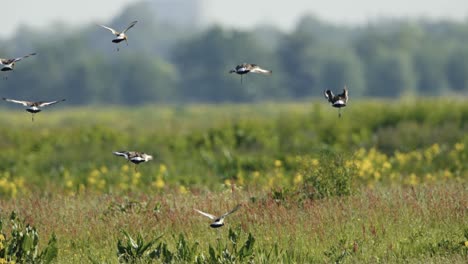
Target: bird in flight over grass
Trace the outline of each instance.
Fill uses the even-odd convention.
[[[242,82],[242,76],[250,72],[255,73],[271,75],[272,73],[272,71],[270,70],[266,70],[255,64],[252,64],[245,63],[238,65],[233,69],[228,72],[231,73],[236,73],[240,75],[241,75],[241,84]]]
[[[223,226],[225,217],[233,213],[239,209],[241,205],[239,203],[235,208],[228,212],[218,217],[202,211],[195,209],[194,210],[203,215],[213,220],[213,221],[210,225],[210,227],[214,228],[218,228]]]
[[[122,156],[123,157],[129,161],[135,164],[135,171],[137,171],[137,165],[143,162],[147,162],[153,159],[153,156],[150,155],[145,153],[134,151],[114,151],[113,154],[118,156]]]
[[[32,53],[21,57],[9,59],[0,58],[0,71],[4,71],[4,72],[13,70],[16,62],[20,61],[28,57],[36,55],[36,53]],[[7,79],[6,75],[3,79]]]
[[[134,27],[137,22],[138,21],[133,21],[128,25],[126,29],[125,29],[121,32],[115,30],[115,29],[102,25],[98,25],[112,32],[112,34],[116,36],[117,37],[113,39],[112,42],[117,44],[125,40],[125,41],[128,47],[128,37],[126,34],[127,31],[133,27]],[[119,47],[117,47],[117,51],[119,51]]]
[[[38,113],[42,111],[40,108],[47,106],[49,106],[60,102],[65,101],[65,99],[53,101],[36,101],[38,102],[32,101],[25,101],[3,98],[4,101],[20,104],[27,107],[26,111],[32,114],[32,121],[34,121],[34,114]]]
[[[341,108],[345,107],[347,103],[348,99],[348,90],[346,86],[345,86],[343,90],[343,93],[335,95],[333,93],[331,90],[328,90],[324,91],[325,98],[330,102],[332,106],[339,109],[339,117],[341,117]]]

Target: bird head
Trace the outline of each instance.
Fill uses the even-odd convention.
[[[146,162],[147,161],[153,160],[153,156],[151,155],[145,154],[143,155]]]

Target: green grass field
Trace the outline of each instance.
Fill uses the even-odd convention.
[[[31,259],[46,261],[56,247],[55,263],[116,263],[120,262],[233,263],[466,263],[468,256],[468,107],[463,101],[446,98],[415,101],[351,101],[339,120],[337,111],[322,101],[306,103],[265,103],[238,105],[151,106],[135,108],[49,108],[36,116],[35,121],[22,109],[6,109],[0,117],[0,183],[1,207],[0,264],[8,261],[25,262],[25,254]],[[138,150],[155,155],[155,160],[138,166],[138,171],[122,158],[111,154],[117,150]],[[194,211],[194,207],[213,214],[223,214],[238,204],[243,206],[225,220],[227,225],[217,230],[209,227],[210,220]],[[19,249],[35,244],[28,237],[27,223],[36,228],[38,244],[36,257]],[[18,220],[8,220],[14,210]]]

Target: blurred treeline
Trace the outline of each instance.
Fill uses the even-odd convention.
[[[360,27],[337,26],[323,22],[312,16],[304,16],[292,32],[283,32],[273,27],[263,26],[247,31],[235,30],[214,26],[206,28],[185,27],[158,22],[153,11],[143,3],[132,5],[111,21],[94,21],[121,29],[134,19],[139,21],[136,27],[129,31],[129,46],[121,45],[120,51],[116,52],[111,33],[92,23],[82,28],[72,28],[57,24],[48,31],[35,31],[26,27],[21,28],[12,39],[0,40],[0,57],[15,57],[31,52],[38,52],[38,56],[19,62],[7,81],[0,81],[0,92],[2,96],[23,99],[53,99],[59,97],[67,98],[70,104],[94,104],[99,103],[132,105],[151,102],[243,102],[265,100],[292,100],[307,97],[321,96],[323,89],[341,90],[344,85],[348,86],[353,97],[397,97],[412,95],[436,96],[468,94],[468,22],[382,20]],[[255,63],[274,71],[272,76],[247,75],[242,85],[239,76],[229,75],[227,70],[243,62]]]

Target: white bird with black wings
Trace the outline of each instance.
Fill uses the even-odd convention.
[[[341,117],[341,108],[345,107],[347,104],[349,96],[348,95],[348,90],[346,86],[345,86],[342,93],[340,94],[334,95],[332,91],[330,90],[328,90],[324,91],[324,95],[326,99],[330,102],[332,106],[339,109],[339,117]]]
[[[21,57],[15,58],[10,59],[0,58],[0,71],[11,71],[14,69],[15,63],[24,59],[28,57],[36,55],[36,53],[32,53]],[[5,78],[6,80],[6,77]]]
[[[134,151],[114,151],[113,154],[118,156],[122,156],[123,157],[129,161],[135,164],[135,172],[137,169],[136,165],[137,165],[143,162],[147,162],[153,159],[153,156],[150,155],[145,153]]]
[[[264,74],[271,75],[273,71],[264,69],[259,66],[255,64],[244,63],[239,65],[238,65],[233,69],[228,72],[231,73],[235,73],[240,75],[241,77],[241,84],[242,82],[242,77],[243,75],[251,72],[252,73]]]
[[[34,114],[38,113],[42,111],[40,108],[47,106],[49,106],[66,100],[64,99],[53,101],[27,101],[17,100],[13,99],[3,98],[5,101],[18,104],[23,104],[21,105],[28,107],[24,110],[32,114],[32,121],[34,121]]]
[[[218,217],[208,213],[195,209],[194,210],[203,215],[213,220],[214,220],[210,225],[210,227],[214,228],[218,228],[223,226],[225,217],[233,213],[239,209],[241,205],[240,204],[235,207],[235,208],[228,212]]]
[[[121,32],[117,31],[114,29],[104,25],[98,25],[112,32],[112,34],[116,36],[117,37],[112,40],[113,43],[119,43],[125,40],[125,41],[128,47],[128,37],[126,34],[127,31],[133,27],[134,27],[137,22],[138,21],[132,21],[127,28]],[[119,49],[120,48],[117,48],[117,52]]]

